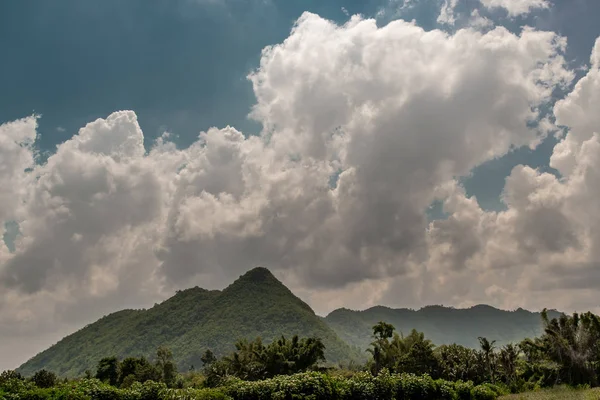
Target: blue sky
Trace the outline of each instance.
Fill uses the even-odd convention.
[[[52,152],[56,145],[69,138],[86,123],[120,109],[135,109],[146,138],[155,138],[167,130],[175,134],[179,145],[188,146],[202,129],[231,125],[246,133],[258,133],[260,125],[246,117],[255,100],[247,74],[258,66],[261,49],[267,45],[278,43],[287,37],[294,21],[306,10],[343,24],[354,13],[377,18],[380,25],[394,18],[413,19],[426,29],[436,28],[441,1],[431,0],[414,1],[402,10],[402,1],[316,0],[141,0],[119,1],[62,0],[52,1],[21,0],[0,3],[0,48],[4,49],[0,85],[4,94],[0,98],[0,121],[6,122],[35,113],[43,115],[39,122],[39,148],[44,152]],[[600,13],[600,2],[589,0],[555,0],[550,10],[538,10],[525,18],[508,19],[504,11],[500,10],[485,14],[515,31],[524,24],[555,31],[568,37],[567,57],[576,65],[586,64],[595,39],[600,33],[597,18]],[[516,164],[546,168],[554,143],[544,143],[535,151],[524,148],[478,167],[464,182],[468,192],[475,195],[484,209],[497,209],[503,207],[498,198],[506,177]],[[473,8],[477,0],[460,1],[457,11]]]

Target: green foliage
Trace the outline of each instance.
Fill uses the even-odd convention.
[[[170,388],[175,386],[177,375],[177,368],[173,360],[172,352],[166,347],[162,346],[157,349],[157,366],[162,375],[162,381]]]
[[[205,367],[211,364],[217,360],[217,359],[213,352],[209,349],[207,349],[205,353],[202,355],[201,360],[204,367]]]
[[[212,385],[216,385],[227,376],[232,376],[249,381],[269,378],[279,375],[288,375],[313,369],[321,362],[325,361],[324,354],[325,347],[319,338],[300,338],[296,335],[290,340],[283,337],[267,345],[263,344],[259,337],[253,341],[242,340],[236,343],[236,351],[220,360],[212,363],[206,367],[207,382]]]
[[[174,387],[177,383],[178,378],[177,369],[172,360],[172,355],[169,349],[165,347],[160,347],[157,351],[157,359],[155,363],[151,363],[144,357],[129,357],[120,362],[116,357],[106,357],[100,360],[97,367],[96,378],[112,386],[117,386],[123,388],[129,388],[136,382],[143,383],[147,381],[163,382],[168,387]]]
[[[381,369],[385,368],[393,372],[402,372],[420,374],[433,374],[438,368],[438,361],[433,352],[434,346],[423,334],[414,330],[406,337],[393,332],[394,328],[392,325],[381,322],[373,327],[373,336],[374,340],[371,344],[371,348],[367,350],[372,355],[371,370],[373,374],[377,374]]]
[[[346,378],[313,371],[291,375],[279,376],[270,379],[257,381],[244,381],[237,378],[230,378],[223,387],[208,389],[168,389],[164,383],[147,382],[143,383],[136,382],[128,389],[119,389],[95,379],[84,379],[57,384],[53,387],[42,389],[18,379],[11,379],[22,383],[19,387],[7,390],[5,385],[0,385],[0,391],[7,400],[134,400],[261,400],[265,399],[280,400],[359,400],[363,399],[367,400],[462,400],[496,399],[498,393],[490,386],[472,386],[439,380],[435,381],[428,376],[418,376],[410,374],[391,374],[385,369],[377,377],[363,371],[350,378]],[[460,390],[464,391],[464,387],[468,388],[468,397],[460,397]]]
[[[356,311],[345,309],[333,310],[325,319],[329,326],[346,342],[359,348],[363,351],[367,349],[372,341],[372,326],[381,321],[385,321],[395,327],[397,331],[408,333],[413,329],[423,333],[437,345],[447,345],[456,344],[473,349],[479,349],[478,336],[496,339],[498,347],[511,343],[517,343],[528,337],[539,335],[543,333],[544,326],[539,314],[520,309],[513,311],[505,311],[483,305],[479,305],[468,309],[457,309],[439,306],[428,306],[419,310],[401,309],[394,309],[378,306],[362,311]],[[549,312],[550,317],[558,317],[560,313],[554,312]]]
[[[469,381],[465,382],[461,381],[458,381],[454,383],[454,388],[456,392],[457,396],[459,400],[470,400],[471,398],[471,394],[473,390],[474,387],[473,382]]]
[[[234,399],[417,399],[478,400],[494,399],[507,393],[516,393],[565,383],[575,387],[598,385],[600,370],[600,318],[590,313],[557,316],[553,318],[545,311],[541,313],[543,331],[538,338],[522,340],[518,345],[505,342],[507,337],[518,336],[518,329],[494,337],[497,341],[479,335],[477,349],[458,344],[443,344],[437,348],[424,333],[413,328],[407,336],[380,317],[400,311],[378,307],[359,314],[344,311],[333,313],[326,319],[338,327],[351,322],[362,330],[365,321],[373,319],[371,342],[368,350],[372,358],[365,364],[357,364],[354,349],[342,343],[328,326],[265,269],[258,268],[249,272],[220,293],[191,288],[146,311],[126,311],[109,316],[63,340],[16,371],[6,371],[0,374],[0,398],[9,400],[34,399],[89,400]],[[458,315],[464,331],[482,331],[460,317],[472,313],[492,327],[500,311],[489,307],[478,306],[468,310],[451,310],[440,307],[428,307],[420,311],[430,319],[447,321]],[[325,365],[325,356],[330,355],[350,361],[340,365],[345,369],[333,371],[331,365]],[[508,318],[520,321],[531,330],[528,320],[533,314],[519,309]],[[59,381],[55,372],[68,376],[85,375],[85,379]],[[202,373],[194,371],[194,365],[203,365]],[[91,379],[95,363],[97,379]],[[285,331],[295,334],[286,340]],[[178,367],[187,372],[181,376],[177,371]],[[259,337],[250,342],[243,337]],[[21,371],[32,378],[24,380]]]
[[[117,357],[105,357],[99,361],[96,374],[96,378],[102,381],[114,386],[117,384],[119,376],[119,363]]]
[[[459,345],[453,344],[451,345],[443,345],[435,349],[435,353],[438,360],[438,373],[441,378],[452,381],[472,381],[478,383],[482,383],[485,379],[487,372],[483,356],[479,351]]]
[[[57,375],[52,372],[43,369],[36,372],[31,379],[34,384],[39,388],[49,388],[55,385],[57,381]]]
[[[493,400],[497,398],[496,394],[489,388],[484,386],[477,386],[479,387],[475,387],[472,391],[472,399],[475,400]]]
[[[600,371],[600,317],[590,313],[580,314],[575,313],[571,316],[563,315],[558,318],[550,319],[545,310],[542,314],[544,326],[544,334],[533,340],[528,339],[523,341],[519,347],[525,357],[520,367],[520,377],[537,386],[549,386],[564,383],[574,386],[584,384],[597,385]]]
[[[382,370],[380,375],[374,376],[369,373],[358,373],[351,378],[332,377],[321,373],[312,372],[286,376],[280,376],[267,380],[252,382],[237,380],[230,381],[225,390],[234,400],[285,399],[304,399],[375,400],[445,400],[471,400],[473,395],[478,399],[496,399],[498,395],[494,390],[487,386],[474,386],[470,384],[456,383],[439,380],[435,381],[428,376],[418,376],[411,374],[391,374],[386,370]],[[490,395],[493,397],[481,397]]]
[[[0,373],[0,385],[1,385],[10,380],[24,380],[24,378],[21,374],[16,371],[12,370],[7,370]]]
[[[63,339],[53,346],[29,360],[17,370],[29,377],[36,371],[43,368],[64,376],[73,377],[82,376],[86,369],[94,370],[102,357],[114,355],[120,359],[143,356],[152,361],[155,356],[155,349],[162,345],[171,348],[173,360],[180,371],[188,371],[192,365],[197,368],[203,365],[202,358],[208,348],[219,358],[233,351],[238,340],[245,338],[261,337],[266,344],[283,336],[290,337],[297,334],[303,337],[319,337],[325,345],[327,360],[334,362],[349,359],[359,359],[364,356],[343,342],[322,318],[318,317],[308,305],[298,298],[267,270],[263,268],[257,268],[248,272],[222,291],[212,291],[196,288],[181,291],[169,299],[147,310],[126,310],[109,315]]]

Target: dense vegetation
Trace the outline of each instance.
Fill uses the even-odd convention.
[[[328,324],[338,335],[343,340],[351,345],[366,349],[371,341],[371,327],[379,321],[385,321],[395,326],[399,331],[409,332],[413,329],[422,332],[431,340],[438,345],[449,344],[459,344],[466,347],[475,348],[479,347],[478,337],[494,337],[497,345],[501,346],[505,344],[519,342],[525,338],[539,336],[543,331],[543,326],[540,314],[521,309],[510,311],[501,310],[485,305],[480,305],[465,309],[456,309],[439,306],[428,306],[419,310],[401,309],[395,309],[379,306],[362,311],[356,311],[345,309],[339,309],[330,313],[325,319]],[[548,311],[549,316],[553,318],[561,315],[555,311]]]
[[[305,337],[320,337],[326,347],[325,355],[329,361],[334,362],[346,359],[358,359],[365,356],[361,352],[348,346],[335,333],[309,306],[297,297],[265,268],[257,268],[248,272],[222,291],[212,291],[196,288],[181,291],[171,298],[147,310],[126,310],[109,315],[69,336],[25,363],[17,371],[28,376],[41,369],[52,371],[62,376],[74,377],[80,376],[88,369],[93,369],[101,358],[108,354],[122,358],[142,356],[152,360],[159,345],[170,347],[179,370],[202,366],[202,354],[209,349],[219,357],[232,351],[238,339],[260,337],[267,343],[282,336],[290,337],[296,334]]]
[[[18,371],[6,371],[0,375],[0,399],[138,400],[163,399],[442,399],[494,399],[501,395],[563,385],[568,388],[600,386],[600,318],[590,313],[567,316],[554,312],[530,313],[520,309],[511,314],[482,305],[465,311],[431,306],[419,311],[395,310],[379,307],[362,312],[338,310],[324,319],[316,316],[309,306],[296,297],[266,269],[258,268],[249,272],[222,291],[209,291],[197,288],[186,290],[148,310],[127,310],[108,316],[70,336],[26,363]],[[438,342],[418,328],[424,326],[438,336],[445,331],[459,343]],[[350,342],[367,350],[361,352],[343,342],[333,329]],[[491,334],[467,339],[473,332],[487,332]],[[400,317],[402,329],[396,329],[395,323]],[[368,340],[363,338],[362,330],[369,330]]]
[[[456,343],[473,349],[479,346],[478,337],[492,337],[501,345],[540,335],[542,328],[540,314],[521,310],[510,312],[483,306],[462,310],[440,307],[427,307],[418,311],[376,307],[361,312],[339,309],[324,318],[317,317],[310,307],[296,296],[264,268],[257,268],[248,272],[223,291],[212,291],[196,288],[181,291],[171,298],[147,310],[126,310],[111,314],[67,337],[22,365],[18,371],[28,377],[38,370],[45,369],[67,377],[81,376],[87,369],[94,369],[98,361],[108,353],[120,358],[143,357],[153,361],[158,346],[170,347],[177,367],[182,371],[202,365],[202,355],[209,349],[218,357],[231,352],[239,339],[261,337],[266,344],[282,336],[320,337],[325,345],[325,356],[329,362],[366,361],[372,326],[379,321],[387,321],[405,333],[415,328],[438,345]]]
[[[289,399],[403,399],[493,400],[502,395],[567,384],[566,392],[571,393],[568,388],[598,386],[600,373],[600,317],[590,313],[552,318],[542,312],[543,333],[539,337],[497,347],[495,341],[479,337],[479,350],[455,344],[436,347],[423,333],[413,330],[407,335],[396,332],[395,326],[382,321],[372,327],[372,341],[368,350],[371,357],[364,365],[353,364],[338,368],[324,367],[325,346],[319,337],[301,338],[297,336],[288,339],[282,337],[265,345],[259,337],[252,341],[242,340],[237,342],[235,351],[220,358],[208,349],[201,357],[203,369],[179,373],[169,349],[160,346],[152,363],[144,357],[119,359],[113,356],[104,357],[98,363],[94,374],[88,371],[83,379],[61,380],[52,372],[42,369],[26,379],[14,371],[6,371],[0,375],[0,398],[9,400],[26,399],[116,400],[185,399],[230,399],[234,400]]]

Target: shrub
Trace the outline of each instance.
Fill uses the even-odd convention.
[[[187,389],[178,390],[174,389],[167,389],[161,393],[161,399],[166,400],[231,400],[231,398],[222,391],[218,389]]]
[[[375,398],[380,399],[392,399],[397,396],[398,390],[401,386],[401,380],[399,376],[390,374],[387,369],[383,369],[379,374],[374,380]]]
[[[471,396],[472,400],[494,400],[498,397],[496,393],[489,387],[484,385],[481,385],[474,387],[471,392]]]
[[[499,387],[487,384],[474,387],[471,382],[450,382],[442,380],[434,380],[427,375],[419,376],[412,374],[392,374],[383,369],[377,377],[368,372],[360,372],[348,379],[341,376],[331,376],[318,372],[309,372],[257,381],[243,381],[237,378],[229,378],[225,380],[225,387],[197,389],[192,388],[180,389],[167,388],[165,384],[148,381],[144,383],[133,382],[129,388],[116,388],[96,379],[80,379],[57,384],[51,388],[38,388],[31,382],[15,378],[5,379],[0,387],[1,398],[9,400],[196,400],[368,400],[494,400],[503,391]]]
[[[417,400],[436,400],[436,385],[433,379],[428,375],[419,376],[412,374],[401,374],[401,383],[403,397],[401,397],[399,392],[396,399]]]
[[[455,388],[455,385],[451,382],[446,381],[442,380],[436,380],[435,383],[437,388],[436,393],[438,399],[443,400],[458,400],[459,398],[458,394]]]
[[[456,381],[458,382],[454,382],[454,387],[457,394],[459,400],[471,400],[471,395],[473,388],[474,387],[472,382],[470,381],[465,382],[461,381]]]

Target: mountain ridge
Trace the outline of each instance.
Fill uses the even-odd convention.
[[[542,333],[542,326],[541,313],[520,308],[511,311],[499,309],[485,304],[480,304],[467,308],[455,308],[436,305],[423,307],[417,310],[405,308],[392,308],[385,306],[376,306],[360,311],[344,308],[333,310],[324,319],[342,339],[351,345],[361,348],[366,348],[372,340],[372,326],[380,321],[384,321],[395,326],[397,332],[407,335],[413,329],[420,331],[436,345],[450,344],[454,343],[473,348],[479,347],[479,337],[485,337],[496,342],[499,346],[520,341],[527,337],[533,337]],[[558,317],[561,313],[555,310],[547,310],[551,318]]]
[[[190,366],[201,367],[201,354],[208,349],[221,356],[234,350],[234,343],[240,339],[253,339],[260,336],[266,343],[283,335],[318,336],[325,342],[327,361],[364,360],[367,348],[372,339],[372,326],[382,320],[394,325],[398,331],[407,334],[414,328],[421,331],[437,345],[453,342],[471,347],[478,347],[477,336],[484,336],[501,344],[533,336],[541,330],[540,314],[519,308],[514,311],[501,310],[485,304],[461,309],[436,305],[422,307],[418,310],[375,306],[362,310],[340,308],[332,311],[324,317],[316,315],[308,304],[295,295],[266,268],[258,267],[247,271],[222,290],[207,290],[198,286],[178,291],[171,297],[147,309],[125,309],[107,315],[67,336],[21,365],[17,370],[27,376],[43,367],[64,376],[79,376],[87,369],[94,370],[100,358],[114,355],[122,358],[129,356],[152,358],[157,347],[164,345],[170,347],[180,370],[187,370]]]

